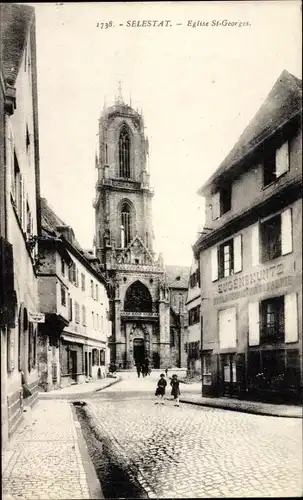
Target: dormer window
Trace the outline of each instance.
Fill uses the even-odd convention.
[[[213,195],[212,200],[212,218],[214,221],[226,213],[231,210],[231,199],[232,189],[231,184],[225,184],[222,188]]]
[[[126,178],[130,178],[130,140],[129,133],[126,127],[123,127],[120,132],[119,139],[119,171],[120,177]]]
[[[286,172],[289,170],[289,143],[285,142],[281,147],[276,150],[272,149],[265,155],[264,162],[263,178],[264,182],[264,186],[268,186],[274,182]]]

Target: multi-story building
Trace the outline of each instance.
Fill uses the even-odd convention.
[[[186,308],[188,316],[188,327],[186,348],[187,356],[187,366],[188,376],[195,376],[193,377],[201,376],[201,327],[202,323],[201,312],[201,301],[200,278],[199,262],[195,259],[193,259],[190,273],[186,303]]]
[[[39,193],[39,161],[35,25],[34,9],[26,5],[4,3],[0,5],[1,67],[1,150],[1,166],[0,183],[1,213],[0,217],[1,237],[1,284],[1,375],[2,437],[4,441],[11,435],[21,420],[23,408],[23,382],[27,385],[31,393],[26,402],[31,405],[36,400],[38,379],[36,349],[37,325],[34,318],[39,311],[38,283],[36,274],[37,240],[40,229]],[[3,142],[3,132],[6,138]]]
[[[40,386],[45,390],[62,387],[74,383],[80,383],[90,379],[102,378],[106,376],[109,359],[109,353],[107,343],[111,330],[109,318],[109,307],[105,280],[96,267],[97,259],[89,252],[82,249],[76,239],[72,228],[66,225],[53,211],[43,198],[41,204],[42,226],[42,236],[39,241],[39,289],[41,310],[45,315],[45,323],[39,326],[39,366]]]
[[[284,70],[261,107],[225,160],[200,190],[206,201],[206,229],[194,245],[195,255],[199,259],[202,278],[201,297],[203,324],[203,394],[228,395],[269,400],[295,400],[300,397],[302,385],[302,211],[301,191],[302,187],[302,139],[301,120],[302,104],[301,81]]]
[[[147,166],[148,162],[149,148],[142,115],[124,103],[121,94],[113,106],[104,109],[99,120],[99,150],[96,161],[97,174],[96,193],[94,204],[96,220],[96,254],[112,285],[110,297],[111,313],[113,329],[110,340],[111,358],[120,367],[132,367],[135,362],[141,362],[147,358],[157,367],[184,362],[184,354],[178,355],[171,349],[170,328],[170,320],[171,314],[169,289],[177,287],[178,269],[172,279],[168,278],[165,267],[161,258],[156,259],[153,249],[152,203],[153,190],[150,186],[150,177]],[[184,342],[179,339],[178,343],[184,353]],[[174,270],[170,269],[169,276]]]

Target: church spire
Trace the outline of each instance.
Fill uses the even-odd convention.
[[[116,99],[115,99],[117,104],[124,104],[122,93],[122,82],[120,79],[118,82],[118,95],[116,95]]]

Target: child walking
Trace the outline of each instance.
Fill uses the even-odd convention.
[[[171,393],[171,394],[174,398],[175,404],[175,406],[179,407],[179,394],[180,396],[179,382],[178,378],[176,374],[175,373],[172,377],[170,384],[172,388]]]
[[[163,398],[164,398],[167,382],[166,382],[164,374],[162,373],[160,376],[160,378],[157,383],[157,387],[155,393],[156,396],[158,396],[158,400],[160,400],[160,404],[164,404]],[[158,404],[158,401],[156,401],[155,404]]]

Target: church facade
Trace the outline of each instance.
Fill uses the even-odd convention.
[[[153,248],[152,203],[153,191],[150,185],[150,176],[147,168],[149,149],[142,116],[119,98],[113,106],[103,109],[99,122],[99,150],[96,159],[97,178],[96,187],[96,196],[94,201],[96,232],[95,238],[96,254],[109,281],[110,312],[112,323],[112,335],[109,339],[111,358],[120,368],[130,368],[148,358],[153,367],[180,366],[185,365],[184,344],[185,327],[184,322],[185,312],[184,307],[187,285],[186,272],[187,268],[176,268],[176,277],[169,281],[161,256],[156,258]],[[172,346],[171,316],[176,314],[171,307],[171,297],[176,295],[176,290],[180,301],[176,318],[174,318],[174,328],[178,333],[177,349]],[[170,265],[170,277],[175,272]]]

